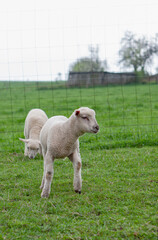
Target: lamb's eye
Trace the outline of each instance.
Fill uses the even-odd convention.
[[[83,117],[81,118],[88,121],[89,121],[89,118],[85,116]]]

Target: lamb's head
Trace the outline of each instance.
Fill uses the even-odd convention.
[[[95,116],[95,112],[94,110],[87,107],[82,107],[78,109],[74,111],[74,113],[77,120],[77,124],[80,129],[81,132],[84,133],[88,132],[89,133],[97,133],[99,130],[99,126],[96,120]]]
[[[19,138],[19,140],[23,141],[26,145],[27,150],[26,153],[27,151],[27,156],[31,159],[35,158],[35,157],[39,152],[41,155],[41,145],[39,140],[31,139],[25,139]]]

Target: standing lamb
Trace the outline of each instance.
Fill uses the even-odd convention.
[[[24,132],[25,139],[19,138],[19,140],[23,141],[25,144],[25,149],[24,154],[25,156],[29,156],[29,158],[35,158],[35,157],[37,154],[38,153],[42,154],[40,141],[39,140],[40,132],[43,126],[48,119],[47,115],[46,114],[43,110],[39,109],[32,109],[28,114],[25,121]]]
[[[95,116],[95,111],[86,107],[81,107],[73,112],[69,119],[64,116],[55,116],[49,119],[48,120],[43,127],[40,134],[40,141],[42,146],[42,150],[44,161],[44,170],[42,182],[40,187],[42,190],[41,197],[49,197],[51,187],[51,183],[53,176],[54,170],[53,172],[53,167],[54,159],[69,157],[73,164],[74,170],[74,180],[73,184],[75,192],[81,193],[82,182],[81,177],[81,159],[79,151],[79,142],[78,138],[85,133],[97,133],[99,130],[99,126],[97,123]]]

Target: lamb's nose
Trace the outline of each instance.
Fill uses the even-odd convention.
[[[99,130],[99,125],[96,125],[95,128],[98,132]]]
[[[99,130],[99,125],[95,125],[94,128],[93,128],[95,133],[97,133]]]

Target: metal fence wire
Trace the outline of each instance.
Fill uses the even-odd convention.
[[[87,106],[96,110],[96,117],[100,127],[100,131],[98,135],[93,135],[87,134],[81,138],[81,146],[85,147],[87,143],[90,143],[89,147],[94,149],[107,149],[111,148],[150,145],[157,145],[158,141],[158,94],[157,75],[154,77],[147,76],[140,83],[139,78],[134,77],[132,81],[127,81],[128,73],[121,78],[119,74],[130,71],[120,68],[116,70],[115,65],[111,66],[109,71],[115,79],[107,78],[107,70],[105,76],[99,80],[97,74],[104,74],[92,71],[88,73],[79,72],[75,74],[75,80],[78,84],[72,84],[73,78],[69,83],[70,77],[69,72],[71,64],[83,57],[89,55],[88,46],[97,46],[99,50],[98,55],[101,61],[117,62],[118,58],[117,54],[110,58],[108,49],[115,49],[119,46],[116,40],[122,33],[121,27],[114,23],[108,23],[100,20],[100,24],[96,23],[93,18],[94,7],[90,9],[91,14],[87,23],[79,22],[80,19],[76,9],[73,9],[72,14],[68,19],[64,9],[60,9],[60,11],[39,9],[40,10],[25,10],[21,11],[11,10],[1,13],[4,19],[4,24],[0,26],[0,30],[2,34],[0,50],[0,152],[6,151],[15,152],[23,151],[23,146],[18,137],[23,137],[24,125],[25,119],[29,111],[34,108],[40,108],[44,110],[49,117],[56,115],[64,115],[69,117],[74,110],[82,106]],[[107,31],[115,30],[114,36],[110,42]],[[56,17],[56,21],[59,20],[58,25],[54,22],[52,15]],[[81,32],[85,34],[79,38]],[[87,16],[85,10],[83,15]],[[122,7],[117,5],[118,8]]]

